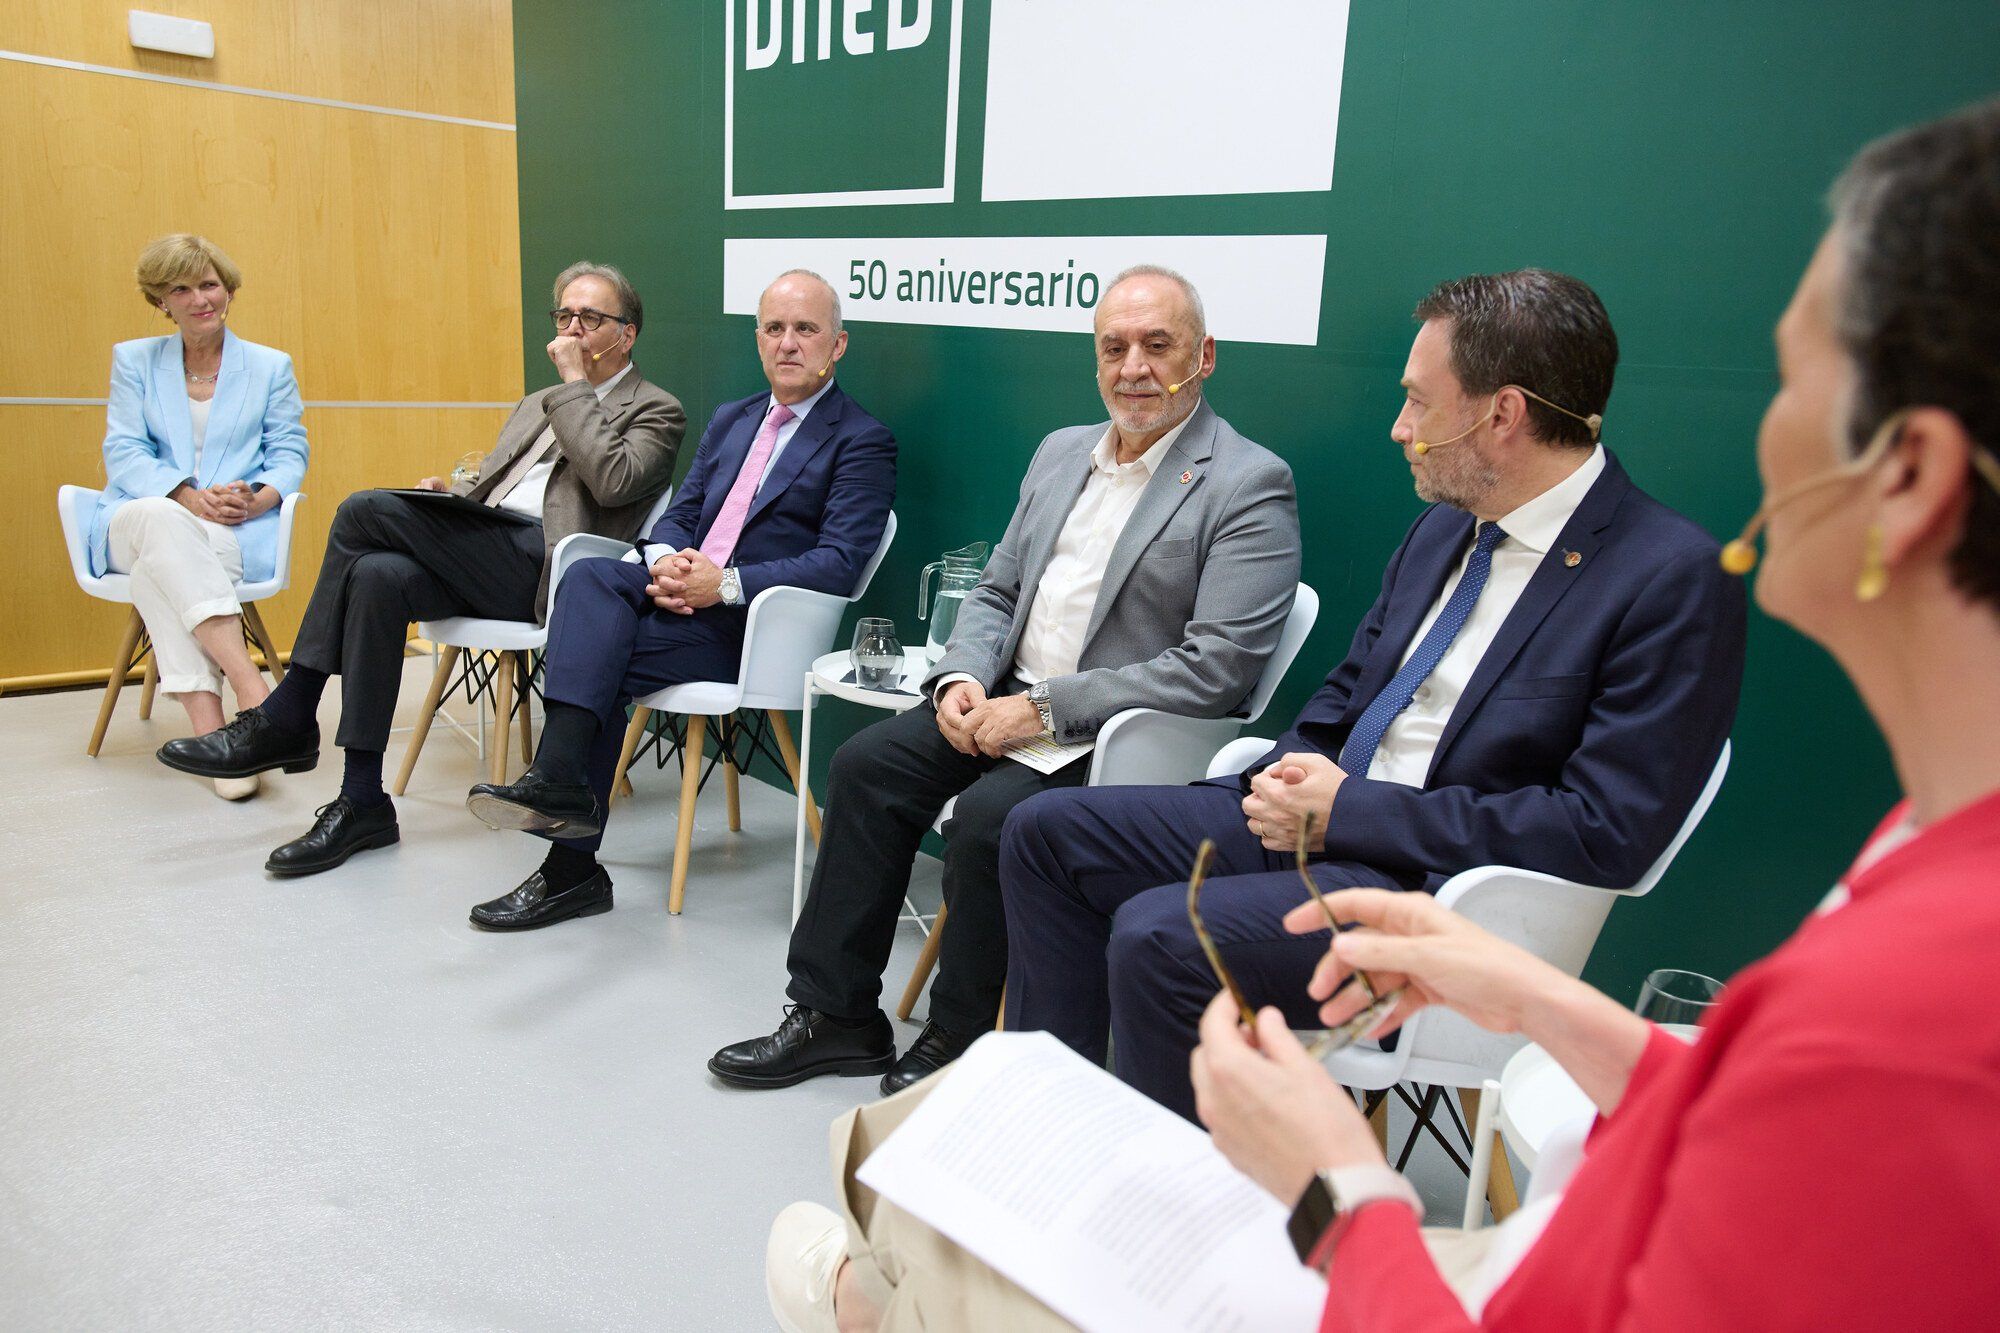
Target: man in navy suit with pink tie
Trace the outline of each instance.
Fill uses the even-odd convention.
[[[1041,793],[1015,809],[1003,835],[1001,875],[1008,932],[1007,1027],[1050,1031],[1101,1064],[1109,1046],[1119,1076],[1192,1120],[1195,1109],[1188,1065],[1201,1013],[1221,987],[1189,923],[1186,881],[1201,839],[1218,844],[1202,895],[1201,916],[1252,1006],[1277,1005],[1296,1028],[1320,1026],[1305,984],[1327,947],[1327,932],[1290,935],[1281,919],[1307,897],[1292,865],[1298,828],[1310,819],[1311,873],[1325,890],[1362,884],[1431,892],[1453,873],[1486,863],[1519,866],[1613,889],[1634,884],[1671,841],[1710,774],[1733,721],[1742,669],[1746,611],[1741,586],[1718,568],[1716,543],[1698,526],[1644,494],[1596,439],[1617,363],[1617,340],[1597,295],[1575,278],[1534,269],[1445,282],[1422,301],[1393,437],[1403,448],[1425,509],[1389,561],[1379,595],[1338,666],[1271,750],[1242,774],[1193,786],[1080,789]]]
[[[847,346],[835,290],[816,274],[798,270],[781,275],[760,297],[756,343],[771,391],[726,404],[713,415],[674,503],[640,544],[641,560],[582,560],[565,575],[551,610],[544,681],[546,719],[535,761],[517,782],[472,787],[467,805],[484,823],[550,837],[544,863],[510,893],[471,909],[472,923],[490,929],[530,929],[611,909],[612,881],[596,860],[629,699],[690,680],[733,680],[738,669],[749,603],[766,587],[785,585],[849,596],[882,539],[895,490],[896,444],[890,432],[844,393],[831,375]]]

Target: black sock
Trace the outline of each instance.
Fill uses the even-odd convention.
[[[329,678],[327,674],[295,663],[258,708],[270,723],[283,732],[308,732],[316,723],[316,711]]]
[[[869,1026],[876,1022],[879,1013],[865,1017],[848,1017],[820,1011],[822,1017],[838,1028],[856,1030]]]
[[[553,891],[560,892],[576,886],[596,873],[599,868],[594,853],[551,841],[548,853],[541,867],[541,872]]]
[[[553,782],[577,783],[586,782],[586,758],[598,736],[600,725],[597,715],[585,708],[557,701],[548,701],[534,767],[546,779]]]
[[[384,752],[349,748],[344,751],[345,764],[341,793],[358,809],[369,809],[384,803],[389,799],[382,785]]]

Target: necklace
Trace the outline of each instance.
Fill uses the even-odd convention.
[[[212,384],[216,382],[219,376],[219,368],[217,372],[206,375],[200,375],[185,371],[185,377],[188,382],[199,384]]]

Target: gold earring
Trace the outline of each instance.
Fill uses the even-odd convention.
[[[1855,593],[1858,600],[1865,603],[1877,600],[1885,591],[1889,582],[1889,574],[1884,555],[1884,536],[1882,526],[1878,523],[1869,525],[1865,539],[1862,567],[1856,583]]]

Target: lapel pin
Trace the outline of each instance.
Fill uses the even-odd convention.
[[[1194,475],[1191,470],[1186,470],[1181,474],[1179,479],[1180,483],[1184,485],[1189,484],[1192,480]]]
[[[1575,568],[1581,564],[1582,556],[1579,552],[1572,550],[1566,550],[1564,554],[1564,565],[1569,568]]]

